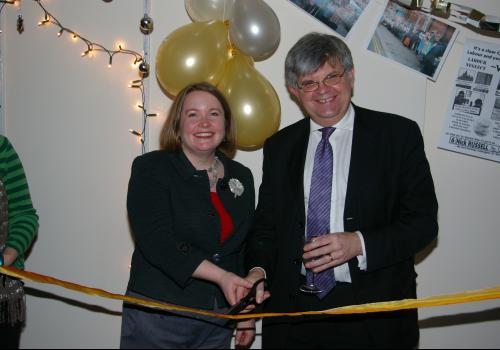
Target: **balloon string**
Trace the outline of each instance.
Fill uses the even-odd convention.
[[[235,48],[232,43],[231,40],[229,30],[230,25],[230,21],[228,20],[224,20],[224,22],[223,22],[226,27],[227,38],[229,45],[229,49],[230,57],[234,56]]]
[[[230,8],[228,5],[228,1],[230,0],[224,0],[224,5],[223,3],[224,8],[223,13],[223,21],[229,20],[229,17],[232,10],[232,6],[234,6],[234,0],[230,1]]]
[[[223,22],[227,21],[226,20],[226,12],[227,0],[224,0],[223,5]]]
[[[230,35],[229,33],[230,23],[228,11],[230,13],[231,11],[232,10],[227,8],[227,4],[228,0],[224,0],[224,5],[223,3],[224,8],[223,13],[223,22],[226,26],[227,32],[227,37],[229,44],[229,50],[231,57],[234,55],[234,51],[235,49],[231,41]],[[233,1],[233,5],[234,7],[234,3]]]
[[[385,312],[409,309],[423,308],[475,302],[496,299],[500,299],[500,286],[492,288],[460,293],[436,296],[420,299],[408,299],[396,301],[381,302],[349,306],[320,311],[312,311],[288,313],[272,313],[250,314],[228,315],[202,310],[180,306],[111,293],[104,290],[92,288],[61,280],[55,278],[10,267],[2,266],[0,272],[9,276],[35,282],[56,285],[85,294],[97,296],[110,299],[126,301],[125,302],[168,311],[178,311],[227,319],[243,319],[258,318],[281,317],[286,316],[291,317],[307,315],[316,315],[325,314],[332,315],[355,314],[379,312]]]

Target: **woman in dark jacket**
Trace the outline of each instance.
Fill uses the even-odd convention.
[[[253,177],[249,169],[231,159],[235,152],[235,130],[227,100],[216,88],[207,83],[189,85],[180,92],[174,101],[160,135],[160,150],[141,155],[134,161],[128,191],[127,208],[135,243],[127,294],[184,306],[222,312],[242,298],[236,291],[250,289],[252,284],[238,276],[243,274],[243,248],[253,217],[255,198]],[[120,348],[229,348],[233,330],[224,320],[189,314],[168,313],[124,304]],[[238,322],[236,345],[249,346],[255,335],[255,321]]]

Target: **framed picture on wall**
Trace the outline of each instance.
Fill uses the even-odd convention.
[[[411,10],[398,4],[393,1],[389,0],[372,37],[368,45],[368,50],[415,71],[435,81],[451,47],[458,33],[456,28],[426,13],[416,10]]]
[[[342,36],[346,37],[371,0],[288,0],[291,2]]]

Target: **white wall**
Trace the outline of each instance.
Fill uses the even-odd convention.
[[[139,100],[138,92],[125,86],[137,76],[130,68],[130,57],[115,58],[112,69],[107,69],[107,59],[99,54],[93,59],[79,58],[84,48],[67,37],[57,38],[56,28],[40,28],[36,25],[42,14],[34,2],[23,1],[23,12],[26,30],[21,36],[15,31],[16,9],[6,9],[4,26],[6,93],[6,133],[20,153],[28,175],[33,199],[41,218],[39,237],[27,262],[27,270],[119,293],[124,292],[128,278],[128,266],[133,246],[126,219],[125,200],[131,161],[141,152],[139,142],[128,134],[128,128],[141,128],[141,113],[133,107]],[[484,288],[500,284],[500,257],[496,250],[500,243],[500,215],[495,215],[500,192],[500,164],[441,150],[436,147],[445,118],[465,40],[469,37],[500,43],[498,39],[482,37],[463,28],[436,83],[431,82],[404,68],[395,65],[365,50],[368,30],[376,22],[384,4],[384,0],[373,0],[347,40],[353,52],[356,68],[355,102],[366,107],[399,113],[418,121],[423,131],[440,204],[440,236],[436,246],[420,257],[418,287],[420,297]],[[28,325],[22,337],[22,347],[57,348],[111,348],[118,347],[121,305],[117,302],[88,297],[56,287],[28,283]],[[142,37],[137,26],[143,14],[143,1],[129,0],[106,2],[99,0],[45,0],[44,5],[66,26],[110,48],[121,39],[131,49],[142,50]],[[422,332],[421,347],[477,347],[492,348],[500,346],[500,301],[421,310]],[[310,31],[330,31],[326,27],[285,0],[266,0],[279,16],[282,31],[280,47],[273,56],[256,64],[256,68],[271,82],[280,97],[283,111],[281,127],[301,119],[298,109],[289,99],[283,83],[283,62],[287,51],[299,37]],[[162,40],[175,29],[190,23],[182,0],[152,0],[152,15],[156,27],[151,37],[152,59]],[[161,117],[151,120],[150,150],[158,147],[157,135],[171,101],[161,92],[154,77],[151,82],[151,112],[161,112]],[[261,180],[261,151],[238,153],[237,159],[251,167],[258,185]],[[500,15],[497,0],[455,0],[456,3],[473,6],[486,13]]]
[[[22,1],[25,31],[21,36],[15,31],[17,12],[10,9],[6,15],[5,29],[6,45],[6,130],[22,159],[27,173],[33,200],[40,217],[39,235],[27,264],[27,270],[82,284],[122,293],[125,289],[132,245],[126,218],[125,200],[131,161],[140,153],[140,144],[128,133],[129,128],[140,128],[142,115],[132,106],[140,99],[135,90],[127,88],[129,81],[137,78],[136,72],[130,69],[130,58],[115,56],[112,68],[108,69],[108,59],[101,54],[92,59],[79,57],[86,47],[76,43],[67,35],[58,38],[56,27],[38,27],[37,23],[43,16],[34,1]],[[104,348],[117,347],[120,321],[120,303],[80,295],[59,288],[28,283],[29,287],[35,289],[28,298],[28,325],[22,339],[22,347],[87,347]],[[43,1],[48,9],[66,26],[108,47],[113,47],[118,40],[124,40],[126,47],[142,49],[142,38],[137,27],[143,10],[142,1],[117,1],[106,3],[100,0],[70,1]]]

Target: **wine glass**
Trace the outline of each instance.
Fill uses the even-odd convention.
[[[307,276],[306,279],[306,283],[300,286],[299,290],[304,293],[309,294],[317,294],[323,292],[323,290],[319,288],[319,287],[315,285],[315,279],[316,273],[315,273],[311,271],[311,279],[310,284],[308,280],[307,282]],[[305,245],[313,241],[315,237],[304,238],[304,245]],[[315,260],[314,258],[310,258],[312,259],[304,260],[304,264],[308,262],[309,261]]]

